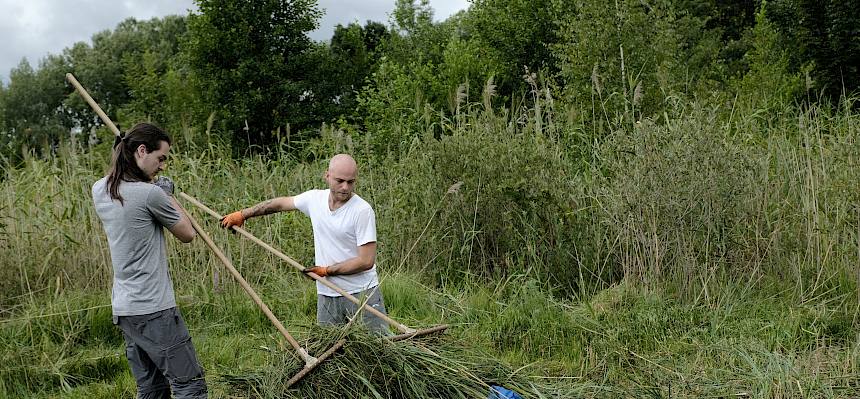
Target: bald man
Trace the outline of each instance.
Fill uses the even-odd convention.
[[[376,235],[375,214],[370,204],[354,193],[358,173],[356,161],[347,154],[338,154],[331,159],[324,175],[328,190],[310,190],[293,197],[278,197],[232,213],[222,219],[222,227],[241,226],[248,218],[286,211],[298,210],[310,217],[313,229],[316,266],[304,270],[326,278],[354,296],[367,300],[367,304],[385,313],[384,303],[378,287],[379,283],[375,265],[376,249]],[[337,325],[344,324],[357,313],[357,306],[331,289],[317,282],[317,320],[320,325]],[[388,323],[368,312],[361,312],[363,324],[371,330],[383,334],[389,334]]]

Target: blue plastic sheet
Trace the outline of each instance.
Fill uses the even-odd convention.
[[[513,391],[500,386],[494,385],[490,387],[490,393],[487,399],[523,399],[520,395]]]

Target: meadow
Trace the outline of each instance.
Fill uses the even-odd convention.
[[[297,155],[285,141],[265,154],[235,158],[215,131],[178,130],[167,172],[183,190],[222,214],[273,197],[321,187],[326,160],[335,152],[351,152],[361,164],[357,192],[375,206],[379,235],[378,263],[386,305],[392,317],[410,326],[452,325],[444,335],[393,349],[396,354],[424,344],[466,368],[488,367],[494,383],[516,387],[524,397],[658,397],[852,398],[860,393],[860,215],[858,187],[860,121],[850,100],[836,105],[753,108],[731,101],[678,104],[657,117],[638,120],[582,117],[593,112],[546,100],[527,107],[500,111],[476,104],[459,108],[453,116],[430,114],[407,127],[416,139],[381,146],[386,138],[328,126]],[[70,140],[47,157],[26,156],[21,166],[4,165],[0,198],[0,398],[133,398],[135,386],[124,357],[121,333],[111,323],[109,299],[111,270],[106,240],[91,203],[90,186],[105,172],[110,143],[90,145],[80,140]],[[206,372],[212,398],[291,396],[316,388],[318,397],[385,397],[370,383],[359,387],[338,382],[339,370],[320,367],[292,391],[264,390],[290,371],[290,348],[199,239],[187,246],[170,239],[169,260],[178,298]],[[302,345],[318,348],[332,332],[315,328],[315,291],[311,282],[253,243],[222,231],[211,218],[183,202]],[[299,213],[252,219],[246,229],[306,265],[313,261],[311,223]],[[345,352],[366,352],[386,346],[358,333]],[[388,365],[398,378],[417,383],[428,377]]]

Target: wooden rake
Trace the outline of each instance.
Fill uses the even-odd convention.
[[[294,339],[266,305],[255,292],[218,247],[214,243],[208,235],[197,222],[186,212],[185,212],[195,229],[207,245],[220,260],[267,317],[287,340],[297,353],[300,358],[305,362],[304,368],[296,374],[287,382],[286,386],[289,387],[302,378],[337,350],[341,348],[345,343],[346,339],[341,339],[318,357],[313,357]]]
[[[388,337],[392,342],[443,331],[449,327],[447,324],[443,324],[425,329],[417,330],[406,326],[390,318],[390,317],[355,297],[327,279],[314,273],[304,273],[308,276],[333,290],[346,298],[350,301],[383,320],[391,326],[398,330],[400,334]],[[301,264],[262,241],[247,231],[237,226],[232,226],[232,229],[259,245],[286,262],[301,272],[305,269]],[[206,206],[196,199],[185,193],[178,194],[183,198],[212,216],[219,220],[224,217]]]
[[[346,339],[340,339],[330,348],[317,357],[312,356],[295,340],[243,277],[222,252],[214,243],[209,236],[189,213],[182,210],[183,214],[187,217],[197,232],[211,250],[222,262],[228,270],[277,329],[286,339],[305,363],[304,367],[287,382],[286,387],[291,386],[310,372],[345,344]],[[71,73],[67,73],[66,78],[116,136],[120,136],[119,130]]]

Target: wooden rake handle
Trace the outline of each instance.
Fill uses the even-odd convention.
[[[390,325],[395,327],[401,334],[413,334],[417,331],[408,327],[392,319],[385,314],[368,305],[328,280],[313,273],[305,273],[306,275],[328,287],[357,305],[362,306],[367,311],[373,314],[383,320]],[[260,240],[252,234],[241,228],[233,225],[232,229],[259,245],[300,271],[304,272],[304,267],[296,261]],[[191,196],[181,192],[179,195],[207,213],[219,220],[224,217],[206,206]]]
[[[67,73],[66,78],[102,120],[117,137],[121,136],[120,130],[117,127],[103,111],[100,107],[71,73]]]
[[[317,359],[309,355],[290,334],[248,283],[235,268],[232,263],[214,243],[209,236],[196,221],[183,209],[182,211],[192,224],[194,228],[207,245],[212,251],[222,262],[228,270],[268,318],[307,364],[317,363]]]

